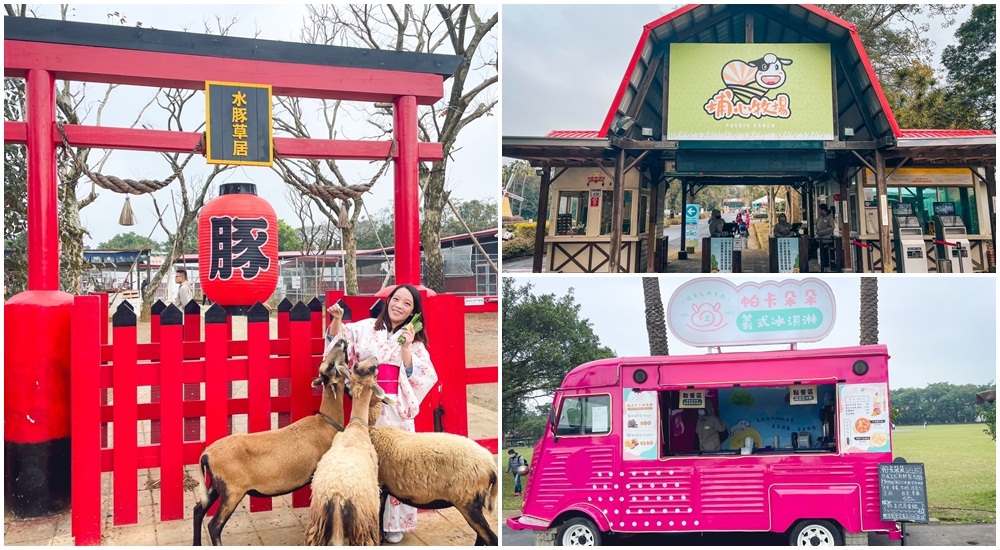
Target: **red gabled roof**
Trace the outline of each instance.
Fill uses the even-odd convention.
[[[951,138],[972,137],[995,136],[994,132],[987,130],[965,129],[902,129],[899,137],[906,139],[930,139]]]
[[[881,106],[891,130],[897,138],[901,136],[901,132],[879,82],[875,74],[870,61],[854,25],[816,6],[802,4],[800,7],[844,29],[848,32],[860,59],[863,68],[872,84],[872,88]],[[600,136],[606,136],[618,110],[646,43],[653,30],[697,8],[700,4],[689,4],[670,13],[644,26],[643,31],[617,92],[599,132]],[[865,98],[856,98],[860,103]]]

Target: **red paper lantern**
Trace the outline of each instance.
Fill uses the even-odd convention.
[[[268,202],[256,195],[256,185],[251,183],[225,183],[220,186],[219,196],[204,206],[199,217],[199,270],[201,285],[209,299],[225,307],[247,308],[257,302],[265,303],[275,290],[279,276],[278,253],[278,226],[276,214]]]

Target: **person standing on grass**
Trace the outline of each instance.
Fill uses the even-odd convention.
[[[519,468],[526,465],[525,459],[512,448],[507,451],[509,456],[507,470],[506,468],[505,473],[509,472],[513,474],[514,482],[514,496],[520,496],[522,491],[521,476]]]

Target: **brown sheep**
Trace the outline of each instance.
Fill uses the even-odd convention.
[[[371,358],[357,365],[350,376],[352,400],[351,418],[343,433],[335,438],[329,450],[319,461],[313,479],[310,518],[305,541],[307,545],[323,546],[330,545],[372,546],[380,544],[379,509],[378,460],[368,432],[371,420],[376,420],[381,411],[380,401],[387,404],[395,404],[376,383],[377,361]],[[348,372],[343,366],[339,368],[345,376]]]
[[[221,530],[246,494],[254,496],[276,496],[286,494],[308,485],[320,459],[329,448],[337,432],[343,430],[344,414],[343,397],[347,380],[336,367],[347,367],[347,342],[341,339],[328,352],[319,367],[319,377],[313,381],[313,386],[324,385],[320,414],[309,416],[281,429],[249,434],[232,434],[213,443],[204,450],[200,459],[200,480],[196,488],[198,499],[194,509],[194,545],[201,545],[202,523],[206,512],[217,500],[222,499],[218,511],[207,525],[212,545],[221,545]]]

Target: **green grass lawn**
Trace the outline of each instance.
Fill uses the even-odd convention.
[[[898,426],[893,435],[893,457],[903,457],[909,462],[924,463],[930,515],[943,521],[966,523],[982,522],[993,523],[996,518],[996,443],[983,432],[983,424],[957,424],[959,425]]]
[[[928,498],[931,516],[946,522],[973,523],[977,522],[994,523],[996,519],[996,444],[985,434],[981,424],[953,425],[907,426],[899,426],[893,434],[894,456],[925,465]],[[523,496],[513,497],[513,481],[510,474],[503,474],[503,510],[520,510],[523,504]],[[530,461],[533,448],[521,447],[515,450]],[[531,482],[529,474],[521,483]],[[504,465],[506,469],[506,454],[504,450]]]

